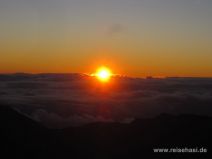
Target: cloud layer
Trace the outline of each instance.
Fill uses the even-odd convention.
[[[190,78],[177,78],[155,79],[141,79],[121,78],[119,77],[115,78],[106,86],[101,85],[94,79],[85,75],[71,74],[53,74],[31,75],[24,75],[0,75],[0,105],[9,105],[30,117],[40,122],[49,127],[54,127],[61,128],[69,126],[75,126],[88,123],[101,121],[108,122],[129,122],[136,118],[153,117],[162,113],[180,114],[187,113],[212,116],[212,79]]]

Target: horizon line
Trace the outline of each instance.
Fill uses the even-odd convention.
[[[131,76],[118,74],[114,74],[114,76],[119,77],[117,76],[121,77],[136,78],[142,78],[149,79],[153,78],[151,79],[159,78],[163,79],[164,78],[212,78],[212,76],[176,76],[178,75],[172,76],[160,76],[154,75],[138,76]],[[20,74],[25,75],[23,74],[28,75],[35,75],[50,74],[63,74],[65,75],[70,74],[74,74],[85,75],[89,76],[92,75],[88,73],[72,72],[42,72],[38,73],[26,72],[14,72],[6,73],[0,72],[0,75],[19,75],[17,74],[22,75]]]

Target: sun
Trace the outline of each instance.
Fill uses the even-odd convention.
[[[105,67],[99,67],[101,68],[97,69],[97,71],[95,75],[100,81],[104,82],[108,82],[110,78],[112,75],[112,74],[109,68]]]

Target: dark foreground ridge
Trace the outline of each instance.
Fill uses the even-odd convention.
[[[175,116],[164,114],[152,119],[138,119],[130,124],[112,123],[95,123],[79,127],[72,127],[64,129],[48,129],[36,122],[8,107],[0,106],[0,121],[1,133],[0,135],[2,155],[7,155],[3,158],[39,158],[75,158],[73,159],[82,158],[96,158],[100,159],[121,158],[175,158],[182,158],[186,157],[193,158],[207,158],[211,155],[212,145],[210,142],[212,135],[212,118],[208,117],[191,115],[185,115]],[[207,148],[208,152],[206,153],[153,153],[153,148],[178,148],[185,148],[183,147],[191,148]]]

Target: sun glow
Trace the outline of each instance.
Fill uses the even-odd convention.
[[[100,67],[97,71],[95,75],[100,81],[105,82],[109,81],[109,80],[112,75],[111,71],[109,71],[111,70],[106,67]]]

